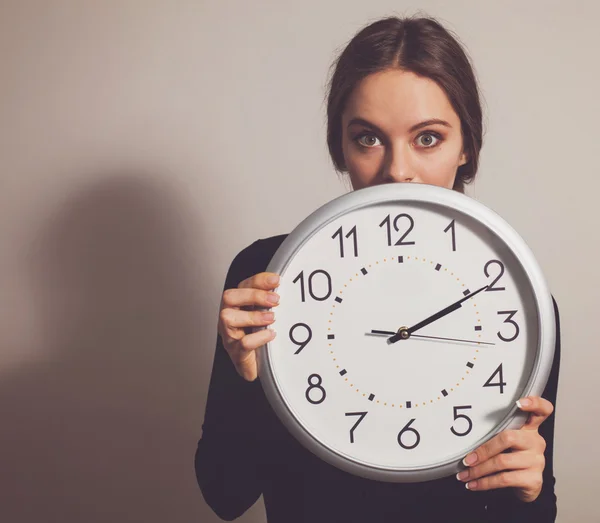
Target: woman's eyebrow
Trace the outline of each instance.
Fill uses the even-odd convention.
[[[437,124],[438,125],[442,125],[447,127],[452,128],[451,124],[443,119],[434,118],[423,121],[412,126],[409,131],[411,133],[424,127]],[[374,124],[362,118],[355,117],[351,119],[348,123],[348,127],[354,124],[362,125],[373,129],[383,134],[384,134],[380,128]]]

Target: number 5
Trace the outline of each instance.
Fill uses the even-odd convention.
[[[459,432],[452,426],[450,429],[454,435],[461,437],[465,436],[471,432],[473,425],[472,421],[469,417],[464,414],[458,414],[458,409],[471,409],[473,406],[454,406],[454,420],[461,418],[466,420],[468,424],[467,430],[463,432]]]

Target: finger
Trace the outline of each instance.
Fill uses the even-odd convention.
[[[235,289],[229,289],[224,291],[222,299],[222,303],[223,307],[237,307],[260,306],[268,308],[276,306],[279,301],[279,295],[276,293],[254,288],[239,288]]]
[[[256,352],[254,351],[240,352],[239,349],[235,356],[231,356],[234,365],[238,374],[248,381],[254,381],[258,375],[258,370]]]
[[[528,420],[522,428],[526,430],[537,430],[542,423],[552,414],[554,408],[551,402],[543,398],[534,396],[528,396],[530,397],[523,398],[517,401],[517,405],[522,411],[530,413]]]
[[[254,333],[245,335],[242,339],[237,342],[237,345],[242,352],[254,351],[267,343],[275,338],[276,334],[275,330],[269,329],[262,329]]]
[[[275,273],[266,272],[262,272],[254,275],[242,281],[238,286],[238,288],[255,288],[265,290],[270,290],[274,289],[278,286],[279,282],[279,276]]]
[[[226,308],[221,310],[220,317],[223,333],[228,337],[238,340],[242,338],[245,333],[242,329],[252,327],[260,327],[269,325],[274,322],[274,313],[271,311],[244,311],[237,309]]]
[[[529,441],[534,434],[530,435],[527,431],[513,430],[505,430],[498,434],[464,458],[463,463],[466,466],[473,466],[483,462],[503,452],[508,449],[519,450],[528,450],[531,446],[531,442]]]
[[[227,308],[221,310],[221,320],[227,329],[235,328],[256,327],[266,326],[274,322],[274,312],[270,311],[246,311],[237,309]]]
[[[527,451],[519,451],[510,453],[502,453],[479,464],[458,473],[456,477],[463,482],[481,478],[499,472],[509,470],[520,470],[530,468],[538,470],[543,470],[545,461],[543,454]]]
[[[478,479],[465,484],[466,488],[470,490],[482,491],[502,488],[513,487],[525,489],[535,489],[540,481],[540,475],[537,471],[525,470],[514,470],[512,471],[505,471]]]
[[[238,373],[247,381],[252,381],[256,379],[258,375],[257,360],[256,350],[276,337],[275,331],[268,329],[263,329],[255,333],[244,336],[242,339],[234,344],[235,348],[230,351],[230,356]]]

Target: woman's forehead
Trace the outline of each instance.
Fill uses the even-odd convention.
[[[363,79],[355,88],[347,101],[343,115],[344,126],[353,118],[363,118],[382,128],[397,126],[411,126],[421,121],[432,119],[439,119],[448,121],[454,127],[459,123],[459,119],[452,107],[443,89],[433,80],[408,72],[400,70],[390,70],[370,75]]]

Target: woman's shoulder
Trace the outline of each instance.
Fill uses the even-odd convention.
[[[287,234],[284,234],[258,239],[241,250],[237,255],[235,259],[240,260],[245,263],[257,263],[266,266],[279,247],[287,236]]]
[[[241,250],[234,258],[229,269],[227,280],[227,285],[229,288],[237,286],[243,280],[255,274],[265,271],[271,259],[279,247],[287,236],[287,234],[284,234],[258,239]]]

